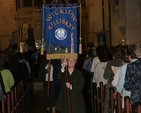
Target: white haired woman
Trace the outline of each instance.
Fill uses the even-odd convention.
[[[58,77],[57,75],[59,82],[60,80],[61,88],[60,93],[58,99],[56,107],[56,110],[61,112],[62,113],[68,113],[69,111],[68,107],[69,108],[68,104],[69,106],[68,97],[69,95],[67,93],[67,89],[71,90],[70,91],[70,107],[71,113],[86,113],[85,111],[85,107],[83,95],[82,90],[84,85],[84,81],[83,74],[82,72],[76,69],[75,70],[76,59],[71,59],[73,58],[65,60],[62,62],[62,66],[61,70],[58,74]],[[68,76],[68,81],[66,81],[66,77]]]

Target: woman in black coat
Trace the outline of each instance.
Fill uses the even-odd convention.
[[[56,110],[61,112],[62,113],[69,113],[69,109],[67,108],[69,108],[68,97],[67,89],[69,89],[70,93],[70,105],[71,113],[86,113],[85,111],[85,107],[83,95],[82,90],[84,86],[84,82],[83,73],[80,71],[76,69],[75,70],[75,66],[76,60],[74,59],[68,59],[67,61],[65,60],[63,61],[61,71],[59,72],[57,77],[60,82],[61,86],[61,88],[57,103],[56,108]],[[67,83],[66,80],[66,70],[68,74],[68,77],[69,81]],[[65,68],[67,65],[67,71]]]

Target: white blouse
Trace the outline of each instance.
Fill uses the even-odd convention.
[[[50,81],[53,81],[53,67],[54,66],[50,65],[51,66],[50,71]],[[45,80],[48,81],[48,73],[46,73]],[[48,69],[48,63],[45,67],[45,69]]]

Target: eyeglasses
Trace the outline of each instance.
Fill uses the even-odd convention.
[[[68,60],[68,62],[74,62],[76,60]]]

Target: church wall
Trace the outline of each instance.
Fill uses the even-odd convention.
[[[3,50],[8,47],[9,43],[9,40],[13,39],[12,38],[12,33],[15,29],[16,30],[15,20],[14,19],[16,10],[15,7],[15,0],[0,0],[0,50]]]
[[[131,44],[141,40],[141,32],[140,34],[141,28],[141,4],[140,0],[119,0],[119,4],[117,5],[115,0],[103,0],[104,2],[104,6],[103,8],[102,5],[102,0],[85,0],[86,4],[85,5],[85,9],[83,9],[82,20],[82,29],[83,27],[82,31],[82,41],[86,47],[88,42],[93,42],[95,47],[96,46],[98,45],[97,37],[97,33],[104,32],[106,35],[106,41],[108,46],[111,45],[116,45],[125,43],[126,44]],[[39,35],[40,27],[40,16],[39,9],[35,8],[36,7],[27,8],[23,8],[17,11],[16,13],[15,0],[0,0],[0,16],[1,14],[0,23],[0,50],[3,50],[8,47],[10,41],[8,40],[12,40],[12,32],[18,30],[18,28],[21,28],[23,23],[26,22],[31,25],[31,28],[34,28],[34,34],[35,40],[38,39]],[[24,41],[28,39],[22,39],[22,35],[16,35],[21,37],[17,40],[20,41]],[[110,14],[109,13],[109,3],[110,1],[111,9]],[[102,10],[104,8],[104,21],[103,18]],[[110,29],[111,31],[111,40],[110,37]],[[125,42],[121,41],[125,38]],[[111,21],[109,24],[109,19],[111,19]],[[109,16],[111,14],[111,17]],[[110,27],[111,24],[111,29]]]
[[[112,46],[115,46],[119,44],[123,44],[122,39],[123,41],[123,38],[122,33],[121,33],[119,28],[120,26],[119,10],[119,6],[117,5],[115,0],[113,0],[111,3],[111,27],[112,31],[111,36],[111,40]]]
[[[96,45],[97,47],[97,38],[96,33],[101,32],[102,30],[102,5],[101,0],[95,0],[97,1],[90,0],[88,2],[87,0],[86,8],[87,14],[88,12],[87,27],[87,34],[88,42],[93,42],[95,47]]]
[[[125,0],[126,5],[127,3],[126,12],[126,19],[125,17],[126,21],[126,37],[127,41],[126,39],[127,44],[134,44],[139,41],[141,41],[141,4],[140,0]]]

